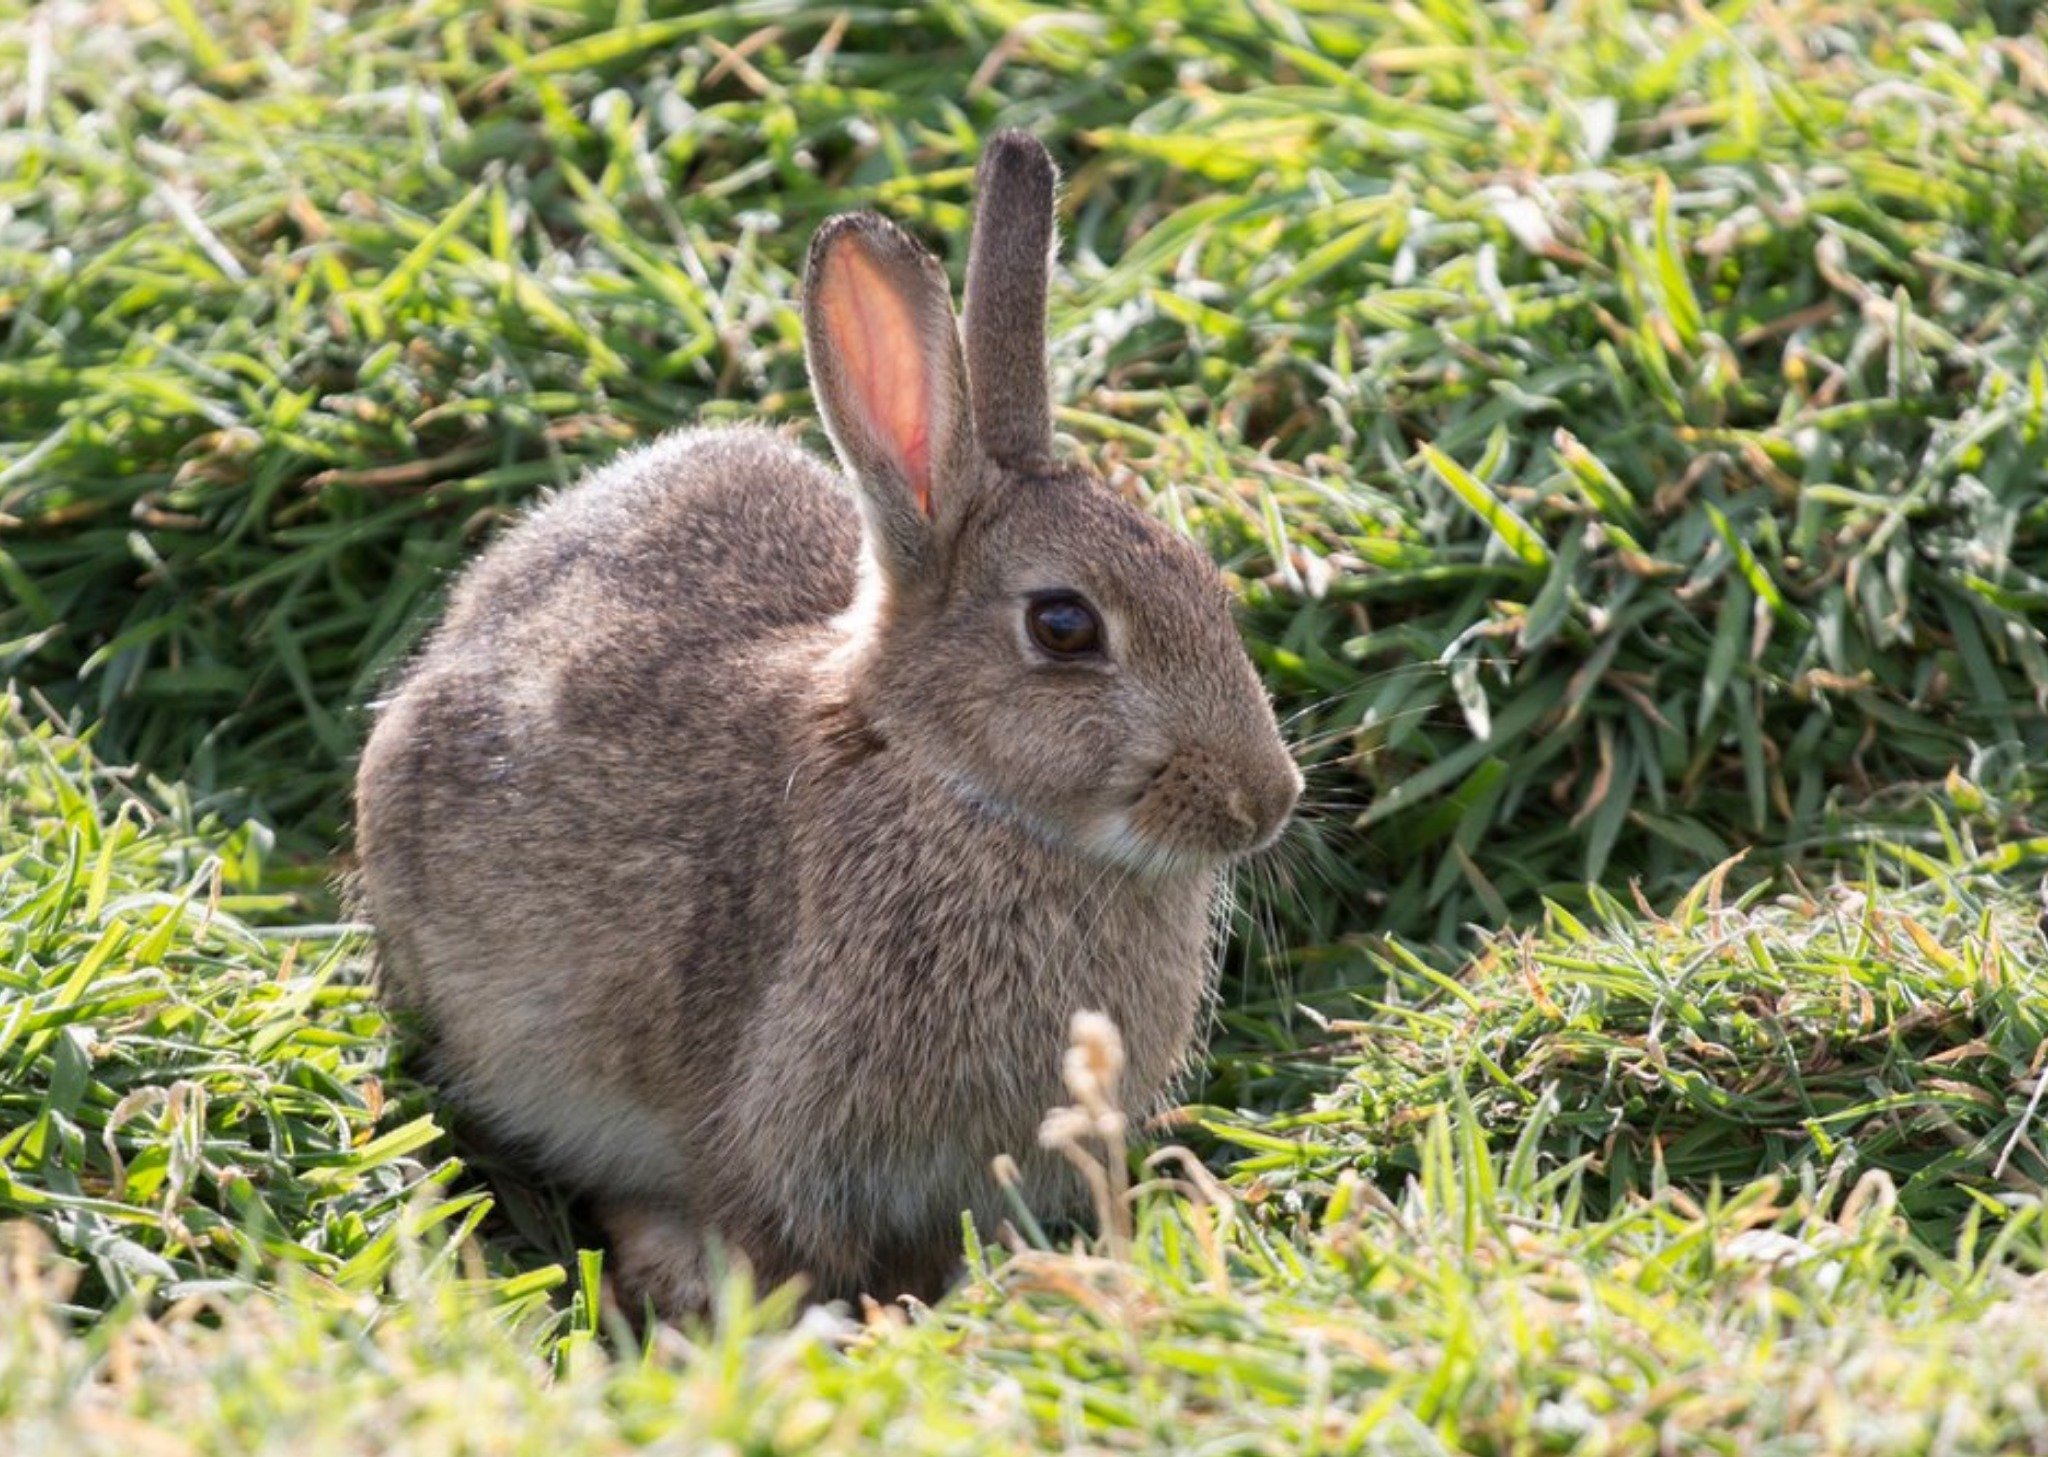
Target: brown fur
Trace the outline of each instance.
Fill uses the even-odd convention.
[[[980,204],[971,241],[963,310],[977,439],[990,460],[1026,469],[1050,458],[1052,439],[1045,343],[1047,282],[1051,263],[1056,172],[1046,151],[1031,138],[1003,132],[989,141],[976,176]]]
[[[1212,960],[1208,929],[1222,865],[1277,834],[1300,785],[1207,558],[1075,468],[992,454],[978,437],[966,366],[1043,383],[1043,243],[1050,235],[1051,165],[1034,141],[1011,134],[992,144],[1045,186],[985,188],[977,238],[1006,224],[995,208],[1028,205],[1021,252],[976,263],[977,312],[963,357],[942,274],[921,250],[879,218],[838,219],[821,231],[806,282],[806,340],[821,407],[856,489],[780,438],[756,427],[683,432],[618,460],[508,532],[460,581],[443,625],[380,714],[358,776],[361,891],[391,993],[424,1015],[450,1095],[546,1170],[598,1198],[623,1283],[674,1313],[702,1303],[708,1237],[745,1256],[766,1280],[806,1274],[820,1296],[939,1294],[955,1256],[960,1212],[1000,1215],[990,1159],[1007,1151],[1022,1164],[1027,1198],[1056,1213],[1078,1192],[1034,1137],[1040,1114],[1060,1099],[1060,1061],[1071,1014],[1096,1008],[1123,1029],[1132,1112],[1155,1106],[1186,1063]],[[1106,662],[1049,662],[1023,631],[1023,603],[1048,588],[1083,592],[1107,624]],[[917,412],[902,409],[903,370],[875,358],[873,329],[915,354]],[[1041,399],[998,426],[1013,443],[1050,410]],[[1020,335],[1011,288],[1040,315]],[[1002,364],[1004,336],[1034,359]]]

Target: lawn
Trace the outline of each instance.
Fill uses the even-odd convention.
[[[0,0],[0,678],[0,1060],[0,1446],[15,1452],[693,1451],[2048,1451],[2048,927],[2048,24],[2026,4],[1195,4],[666,5]],[[1252,649],[1309,767],[1309,803],[1281,854],[1246,870],[1210,1058],[1099,1233],[970,1237],[968,1279],[937,1311],[825,1313],[732,1278],[716,1321],[643,1339],[605,1319],[579,1228],[546,1192],[488,1184],[401,1061],[330,887],[347,865],[347,785],[367,703],[425,629],[451,572],[533,495],[676,423],[766,415],[820,437],[803,379],[794,287],[810,229],[836,210],[880,207],[959,264],[976,138],[1004,124],[1038,131],[1067,169],[1053,323],[1063,439],[1225,564]]]

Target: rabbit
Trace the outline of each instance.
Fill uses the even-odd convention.
[[[383,992],[421,1022],[442,1094],[489,1137],[588,1199],[608,1243],[618,1292],[667,1316],[704,1310],[721,1263],[738,1255],[762,1282],[802,1278],[815,1300],[941,1296],[958,1268],[963,1214],[991,1225],[1006,1206],[991,1160],[1012,1154],[1023,1197],[1047,1214],[1084,1212],[1083,1189],[1034,1132],[1059,1095],[1068,1023],[1085,1008],[1113,1018],[1127,1043],[1123,1098],[1134,1117],[1161,1106],[1192,1058],[1216,960],[1212,920],[1228,865],[1274,841],[1302,784],[1209,557],[1054,451],[1045,341],[1057,169],[1037,140],[1005,131],[984,146],[960,320],[941,264],[900,229],[870,212],[832,217],[814,236],[803,281],[802,325],[813,392],[845,476],[758,424],[685,430],[615,459],[509,528],[456,582],[442,622],[377,712],[357,776],[359,904],[376,933]]]

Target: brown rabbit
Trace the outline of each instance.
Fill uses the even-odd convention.
[[[379,715],[358,775],[361,892],[391,994],[423,1016],[446,1091],[487,1129],[596,1201],[625,1290],[675,1314],[702,1305],[708,1244],[741,1253],[764,1280],[806,1275],[818,1296],[940,1294],[957,1261],[961,1212],[1000,1216],[991,1158],[1011,1153],[1038,1208],[1070,1208],[1077,1191],[1033,1134],[1059,1090],[1071,1014],[1100,1009],[1124,1031],[1131,1112],[1155,1106],[1188,1059],[1213,959],[1210,930],[1223,867],[1275,838],[1301,783],[1230,617],[1224,584],[1203,553],[1053,454],[1044,333],[1056,171],[1036,140],[1005,132],[986,148],[960,325],[939,263],[879,216],[839,216],[820,229],[808,257],[803,312],[810,377],[851,483],[763,428],[689,430],[623,457],[543,507],[492,547],[456,586],[445,622]]]

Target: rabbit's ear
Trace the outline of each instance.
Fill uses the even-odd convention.
[[[1004,131],[989,139],[976,178],[977,205],[968,265],[963,321],[976,431],[982,450],[993,462],[1026,466],[1051,457],[1051,406],[1046,367],[1047,290],[1053,243],[1056,167],[1039,141],[1022,131]]]
[[[843,462],[862,488],[886,567],[896,576],[926,571],[935,548],[934,521],[954,504],[945,495],[970,489],[980,475],[967,406],[967,384],[947,279],[937,260],[890,223],[870,213],[831,218],[819,231],[809,251],[803,309],[808,368],[827,429]]]

